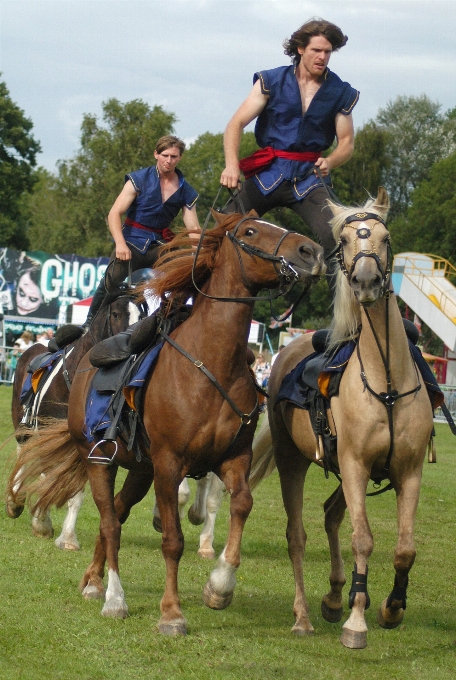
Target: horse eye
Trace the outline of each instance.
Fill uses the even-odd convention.
[[[348,241],[348,240],[345,236],[342,236],[341,235],[340,240],[342,244],[343,245],[347,245]]]
[[[257,231],[251,228],[247,228],[245,232],[245,236],[251,236],[255,235],[256,232]]]

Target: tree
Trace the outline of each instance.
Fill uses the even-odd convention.
[[[389,192],[391,203],[390,216],[395,217],[405,212],[410,204],[411,194],[418,184],[428,177],[430,169],[434,163],[447,156],[455,150],[456,115],[452,111],[444,115],[440,113],[441,105],[432,101],[424,94],[418,97],[398,96],[394,102],[389,102],[385,108],[379,110],[376,121],[379,126],[387,135],[386,152],[388,163],[383,175],[384,184]]]
[[[41,150],[40,145],[31,134],[33,124],[30,119],[26,118],[24,113],[11,99],[8,88],[4,82],[0,82],[0,246],[8,246],[18,249],[27,248],[27,240],[25,234],[27,215],[23,212],[21,202],[24,194],[31,191],[35,181],[35,177],[33,169],[36,164],[36,156]]]
[[[429,178],[421,182],[411,196],[411,204],[405,215],[399,217],[391,223],[390,228],[395,252],[411,251],[433,253],[450,260],[456,265],[456,151],[448,157],[433,165],[429,172]]]
[[[387,154],[388,133],[371,120],[355,133],[354,153],[347,163],[331,172],[336,193],[341,202],[346,205],[354,205],[363,204],[371,196],[376,196],[379,186],[383,183],[385,174],[391,161]]]
[[[73,159],[59,162],[56,178],[42,175],[38,189],[43,195],[34,199],[35,210],[29,233],[34,248],[62,252],[73,252],[87,256],[108,255],[112,249],[112,242],[107,226],[107,215],[116,197],[122,189],[125,173],[154,164],[154,150],[157,140],[164,135],[172,134],[176,117],[159,106],[152,107],[140,100],[134,100],[123,104],[116,99],[110,99],[102,104],[102,124],[91,114],[84,115],[81,130],[81,148]],[[41,204],[52,205],[59,215],[58,222],[50,221],[48,215],[37,208]]]

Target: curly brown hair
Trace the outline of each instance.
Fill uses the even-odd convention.
[[[320,18],[313,18],[304,24],[296,31],[291,35],[290,39],[284,41],[283,45],[285,54],[289,56],[297,63],[301,60],[298,51],[298,47],[306,48],[312,37],[323,36],[331,43],[334,52],[338,50],[347,43],[348,37],[344,35],[340,28],[334,24]]]

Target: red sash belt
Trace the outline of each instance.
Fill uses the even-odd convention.
[[[127,217],[126,216],[124,223],[128,226],[155,233],[159,234],[162,239],[166,241],[171,241],[175,236],[175,235],[170,228],[166,227],[162,229],[155,229],[151,227],[146,226],[136,222]]]
[[[278,150],[268,146],[258,150],[249,156],[240,160],[239,165],[246,179],[252,176],[257,172],[263,170],[273,161],[275,157],[285,158],[289,160],[295,160],[305,162],[315,162],[321,155],[321,151],[311,152],[297,152]]]

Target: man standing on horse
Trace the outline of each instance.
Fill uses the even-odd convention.
[[[112,206],[108,216],[108,226],[115,243],[115,248],[111,256],[107,271],[94,295],[84,327],[89,326],[103,302],[107,290],[123,281],[129,273],[139,269],[153,267],[158,257],[158,247],[173,239],[174,235],[169,226],[181,209],[185,227],[192,232],[200,230],[196,209],[198,194],[194,188],[187,183],[177,166],[185,149],[185,143],[177,137],[170,135],[159,139],[155,147],[154,156],[157,162],[155,166],[146,167],[126,175],[123,189]],[[126,218],[122,224],[122,217],[126,212]]]
[[[321,19],[312,19],[299,28],[284,44],[285,53],[293,59],[293,64],[255,73],[253,89],[228,123],[224,134],[225,168],[221,176],[221,184],[231,189],[238,188],[241,169],[246,179],[238,196],[228,204],[227,211],[255,209],[260,216],[275,207],[288,207],[298,214],[310,228],[324,249],[326,257],[333,249],[335,244],[328,221],[332,215],[326,206],[327,192],[321,182],[331,183],[329,171],[347,162],[353,153],[354,133],[352,110],[358,101],[359,93],[327,68],[331,54],[345,45],[348,39],[336,25]],[[260,150],[239,162],[239,148],[242,131],[256,117],[255,136]],[[338,146],[325,158],[321,153],[330,148],[336,137]]]

